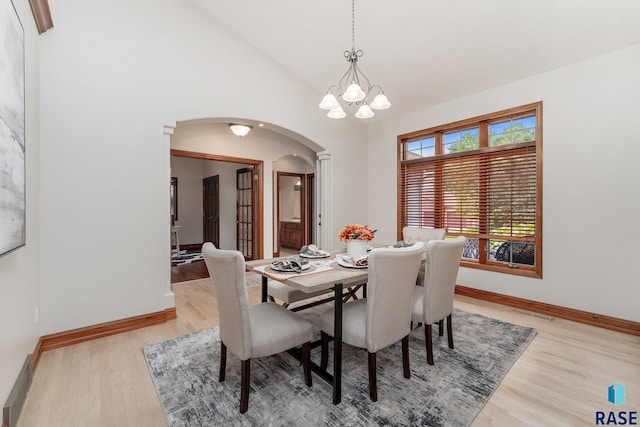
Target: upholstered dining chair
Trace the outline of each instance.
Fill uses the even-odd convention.
[[[443,240],[445,237],[446,229],[442,228],[428,228],[414,227],[404,226],[402,232],[403,236],[403,240],[410,243],[415,242],[420,242],[427,243],[432,240]]]
[[[426,271],[423,286],[415,286],[412,305],[411,323],[425,323],[425,341],[428,364],[433,365],[432,332],[432,324],[440,323],[440,335],[442,335],[442,320],[446,318],[447,326],[448,346],[453,350],[452,313],[455,287],[459,266],[466,240],[465,236],[460,236],[453,240],[432,240],[426,244]]]
[[[368,274],[367,297],[362,299],[344,304],[342,321],[343,327],[342,335],[344,343],[357,347],[367,349],[370,397],[373,402],[377,401],[377,387],[376,358],[377,352],[401,340],[404,378],[410,378],[410,372],[408,348],[408,336],[410,332],[410,323],[411,301],[417,274],[423,252],[423,243],[420,242],[409,247],[401,248],[376,248],[371,251],[368,258]],[[326,370],[328,359],[328,349],[329,337],[334,331],[334,309],[329,309],[319,316],[318,325],[321,330],[321,367]]]
[[[403,241],[410,243],[419,242],[423,242],[425,245],[425,249],[427,243],[432,240],[444,240],[446,233],[446,228],[426,228],[405,226],[402,231],[403,235]],[[424,282],[425,268],[425,262],[423,261],[420,267],[416,284],[421,286]]]
[[[248,407],[251,359],[273,355],[301,345],[305,382],[307,386],[312,386],[310,359],[311,340],[313,335],[311,322],[277,304],[270,302],[249,306],[247,288],[245,281],[245,268],[243,255],[239,251],[218,249],[208,241],[202,247],[203,256],[209,271],[218,306],[221,345],[219,381],[225,381],[225,375],[227,348],[241,360],[241,384],[240,413],[245,413]]]

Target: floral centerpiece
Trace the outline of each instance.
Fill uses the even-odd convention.
[[[355,224],[349,224],[340,231],[338,235],[339,239],[347,243],[347,254],[352,257],[366,255],[367,253],[367,242],[371,241],[374,237],[376,230],[371,230],[367,225]]]
[[[363,240],[367,242],[371,241],[374,237],[376,230],[371,230],[367,225],[355,224],[349,224],[340,231],[338,235],[340,240],[348,243],[353,240]]]

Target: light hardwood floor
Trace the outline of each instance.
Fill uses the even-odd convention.
[[[578,426],[595,425],[595,411],[640,411],[640,337],[633,336],[559,319],[550,319],[512,308],[464,297],[457,297],[455,303],[457,308],[537,329],[538,334],[510,371],[472,425],[477,426]],[[19,422],[18,427],[69,426],[165,426],[166,422],[146,365],[142,350],[143,343],[153,343],[217,325],[217,307],[207,279],[174,284],[178,319],[163,324],[50,351],[43,354]],[[607,386],[620,381],[626,388],[626,402],[617,408],[607,402]],[[260,299],[260,286],[249,288],[250,303],[258,303]]]

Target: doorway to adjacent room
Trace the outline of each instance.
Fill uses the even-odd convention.
[[[170,153],[172,157],[207,160],[213,164],[222,163],[219,168],[212,167],[202,168],[209,170],[225,170],[221,173],[215,172],[201,173],[199,178],[192,183],[194,198],[201,197],[202,209],[199,213],[193,211],[191,221],[195,227],[191,239],[187,234],[187,228],[181,223],[181,247],[189,249],[189,242],[199,246],[206,241],[211,241],[218,247],[233,248],[242,252],[247,260],[263,258],[263,248],[263,161],[172,149]],[[228,194],[231,186],[226,186],[223,192],[220,175],[227,175],[232,172],[236,184],[233,188],[233,193]],[[222,213],[222,205],[229,207],[223,200],[233,200],[234,205]],[[181,208],[180,223],[190,220]],[[187,203],[185,193],[181,188],[179,201]],[[178,180],[179,185],[187,185],[185,180]]]

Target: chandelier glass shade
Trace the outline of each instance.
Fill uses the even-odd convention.
[[[380,110],[389,108],[391,105],[382,88],[378,85],[372,85],[367,77],[360,69],[358,65],[358,61],[363,55],[362,50],[355,50],[355,0],[352,0],[352,50],[344,52],[344,56],[349,63],[349,67],[338,83],[338,85],[332,85],[327,91],[319,105],[321,109],[328,110],[327,117],[338,119],[346,117],[346,113],[339,101],[340,98],[348,106],[354,105],[359,106],[355,116],[362,119],[373,117],[375,114],[372,109]],[[369,102],[370,96],[374,96],[373,100]]]

